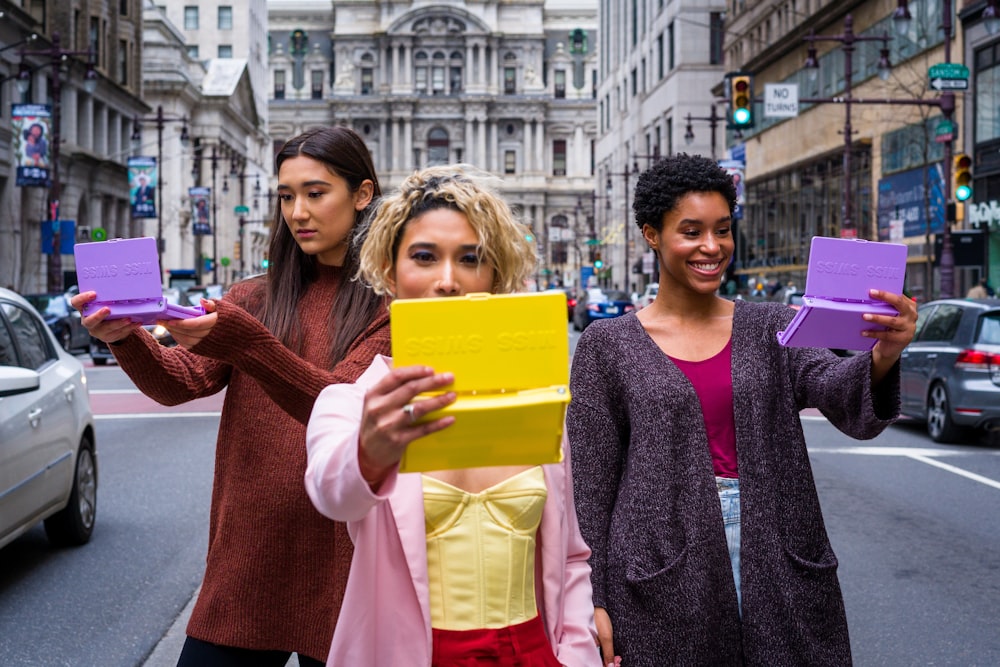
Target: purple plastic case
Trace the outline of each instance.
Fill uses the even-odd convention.
[[[184,319],[206,314],[202,307],[185,307],[170,303],[162,293],[160,268],[155,239],[150,237],[127,239],[113,239],[101,242],[76,244],[74,249],[79,290],[83,292],[92,291],[97,292],[97,298],[82,309],[86,316],[106,306],[111,312],[106,319],[119,319],[126,318],[146,324],[154,324],[157,320]]]
[[[865,313],[892,315],[898,314],[896,310],[884,302],[870,299],[869,289],[877,289],[898,294],[902,292],[908,248],[902,244],[814,236],[811,243],[803,305],[785,330],[777,334],[780,345],[794,347],[817,347],[854,350],[870,350],[877,340],[860,335],[862,330],[883,329],[862,319]]]

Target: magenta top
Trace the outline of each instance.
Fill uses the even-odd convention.
[[[687,361],[669,357],[692,383],[701,405],[714,472],[717,477],[737,478],[738,474],[731,368],[731,339],[719,353],[712,357],[701,361]]]

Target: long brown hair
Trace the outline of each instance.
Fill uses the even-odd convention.
[[[293,351],[301,352],[301,333],[297,324],[297,308],[299,300],[318,275],[318,259],[302,251],[289,230],[282,215],[280,206],[276,206],[271,227],[266,298],[261,320],[274,335]],[[334,174],[346,180],[352,193],[356,193],[365,179],[373,183],[373,203],[380,197],[381,191],[369,151],[360,136],[350,129],[338,126],[311,129],[287,141],[275,157],[275,174],[286,159],[305,156],[321,162]],[[357,212],[348,241],[341,282],[330,310],[331,343],[330,368],[343,358],[353,341],[362,334],[384,306],[384,299],[378,295],[364,282],[351,279],[357,272],[359,243],[356,238],[364,226],[359,224],[369,212],[365,209]]]

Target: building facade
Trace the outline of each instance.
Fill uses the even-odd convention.
[[[723,32],[727,3],[721,0],[603,0],[600,4],[598,106],[598,138],[596,144],[596,186],[592,201],[596,230],[592,258],[604,262],[596,278],[602,285],[640,293],[644,285],[654,279],[653,257],[644,244],[631,211],[631,196],[637,175],[660,156],[680,151],[722,158],[724,134],[724,111],[713,92],[724,73]]]
[[[0,284],[25,293],[67,288],[76,283],[72,249],[74,240],[87,240],[91,231],[99,228],[106,236],[135,236],[136,227],[130,213],[130,195],[126,164],[133,117],[149,110],[141,100],[142,70],[141,38],[142,16],[140,0],[85,2],[81,0],[20,2],[0,1],[0,93],[0,210]],[[14,103],[48,106],[51,124],[49,140],[59,145],[58,170],[49,165],[49,183],[57,172],[59,187],[58,207],[49,207],[49,185],[18,186],[16,174],[25,159],[18,149],[23,137],[15,136],[11,107]],[[57,254],[52,255],[52,210],[61,221]],[[93,92],[87,92],[87,62],[95,73]],[[16,86],[21,71],[28,89],[22,94]],[[58,54],[72,51],[64,61]],[[58,91],[59,104],[55,106],[54,91]]]
[[[162,130],[162,174],[164,178],[160,218],[147,221],[146,234],[164,237],[162,263],[166,280],[179,277],[202,284],[227,284],[261,271],[269,234],[270,219],[258,195],[268,182],[272,161],[271,142],[267,134],[267,106],[263,92],[266,79],[266,0],[253,0],[238,5],[171,1],[164,4],[147,2],[144,18],[144,99],[154,112],[142,118],[141,144],[134,149],[144,155],[157,155],[159,134]],[[159,114],[169,119],[161,124]]]
[[[949,62],[959,66],[967,58],[955,3],[933,0],[836,1],[832,0],[729,0],[726,36],[727,71],[746,70],[754,75],[755,125],[738,140],[730,133],[726,143],[746,156],[746,200],[743,219],[739,221],[735,270],[742,283],[803,284],[810,241],[813,236],[848,236],[905,243],[909,249],[906,290],[923,301],[940,294],[939,247],[948,217],[955,253],[954,293],[961,296],[982,269],[982,261],[969,262],[964,253],[963,223],[950,215],[945,196],[952,188],[946,157],[972,147],[971,105],[978,82],[970,79],[967,93],[955,82],[941,83],[931,74]],[[787,118],[766,115],[767,83],[795,87],[800,101],[797,114]],[[954,91],[956,107],[952,113],[941,107],[942,92]],[[912,20],[900,24],[894,17],[904,5]],[[949,18],[954,28],[948,36],[942,28]],[[989,95],[995,111],[995,87]],[[845,105],[848,89],[852,103]]]
[[[337,124],[354,128],[369,145],[384,191],[390,191],[415,169],[435,164],[467,163],[503,177],[502,191],[537,239],[541,261],[537,282],[541,285],[577,285],[587,250],[594,178],[597,2],[560,0],[509,2],[465,2],[441,4],[355,0],[334,3],[302,0],[272,0],[269,4],[269,127],[275,146],[313,126]]]

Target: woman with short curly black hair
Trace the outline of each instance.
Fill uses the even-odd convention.
[[[726,300],[717,293],[735,251],[732,227],[737,194],[730,176],[711,159],[681,154],[665,158],[639,177],[635,195],[636,222],[659,264],[659,290],[653,303],[637,313],[594,323],[581,336],[574,354],[567,428],[572,452],[575,499],[582,533],[593,552],[591,560],[596,625],[606,664],[618,653],[628,667],[675,665],[848,665],[851,659],[846,620],[836,571],[837,563],[825,531],[799,415],[801,409],[816,406],[843,432],[855,438],[874,438],[897,416],[899,407],[899,356],[915,332],[916,306],[901,294],[872,293],[900,311],[897,317],[872,316],[888,330],[865,333],[878,339],[871,352],[844,359],[827,350],[781,347],[776,338],[795,314],[783,304]]]

